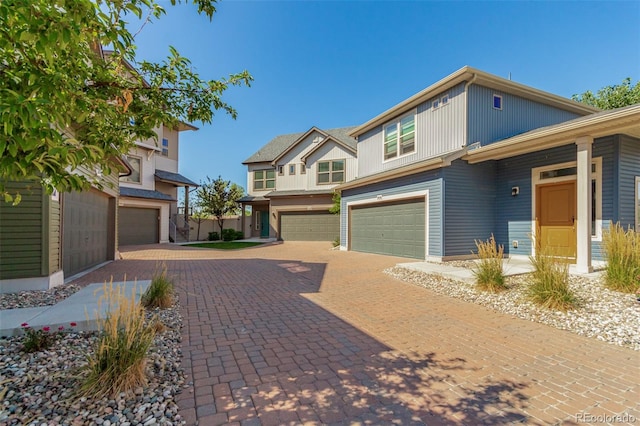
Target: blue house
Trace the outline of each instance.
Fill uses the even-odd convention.
[[[469,258],[475,250],[475,240],[487,240],[492,234],[510,256],[529,256],[537,250],[532,238],[574,263],[577,272],[592,271],[592,260],[602,259],[601,244],[603,231],[611,221],[635,228],[638,220],[638,187],[640,183],[640,104],[611,111],[604,111],[469,67],[464,67],[354,129],[350,134],[357,139],[358,178],[337,187],[341,192],[341,249],[385,254],[437,261]]]

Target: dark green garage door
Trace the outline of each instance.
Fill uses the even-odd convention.
[[[159,209],[124,207],[120,207],[118,219],[118,233],[120,246],[146,244],[154,244],[159,242]]]
[[[286,241],[332,241],[339,237],[339,215],[327,213],[303,213],[281,213],[281,220],[280,227],[281,238]]]
[[[409,201],[353,207],[350,213],[350,241],[352,250],[365,252],[423,259],[425,258],[425,202],[423,198]]]
[[[109,244],[109,239],[114,237],[109,235],[109,196],[94,190],[65,193],[63,197],[63,269],[66,277],[70,276],[113,258],[113,253],[109,254],[108,248],[114,246]]]

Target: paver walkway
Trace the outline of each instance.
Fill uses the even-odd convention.
[[[318,424],[527,424],[640,423],[640,353],[487,310],[389,277],[382,270],[406,259],[349,252],[330,251],[328,243],[287,243],[238,251],[214,251],[153,245],[123,252],[125,260],[113,263],[80,279],[84,282],[98,282],[112,274],[116,280],[126,271],[128,278],[148,279],[162,259],[176,278],[184,319],[183,344],[183,365],[194,387],[178,395],[181,413],[190,425],[239,424],[243,425]]]

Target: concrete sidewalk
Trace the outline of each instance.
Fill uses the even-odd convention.
[[[109,307],[100,300],[104,294],[104,283],[93,283],[83,288],[76,293],[54,305],[41,307],[0,310],[0,336],[11,336],[20,334],[23,327],[20,325],[26,323],[30,328],[38,329],[47,326],[52,330],[56,330],[61,326],[68,330],[72,322],[76,324],[73,329],[79,331],[97,331],[97,318],[104,319]],[[152,280],[113,282],[114,289],[121,287],[124,295],[129,297],[134,293],[138,301]]]

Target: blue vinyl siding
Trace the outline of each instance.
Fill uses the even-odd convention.
[[[640,175],[640,140],[624,135],[618,135],[619,145],[618,190],[618,214],[616,218],[625,229],[629,227],[635,228],[635,177]]]
[[[503,92],[477,85],[472,85],[468,88],[469,94],[468,115],[469,119],[468,132],[468,144],[479,142],[485,145],[534,129],[570,120],[579,117],[580,115],[557,108]],[[502,95],[502,110],[493,109],[493,94]]]
[[[428,256],[443,256],[443,239],[442,196],[442,170],[434,170],[374,184],[342,191],[341,204],[340,239],[343,246],[347,245],[347,203],[367,199],[374,199],[379,195],[385,196],[401,194],[417,191],[428,190],[429,239]]]
[[[577,148],[573,143],[565,146],[510,158],[498,161],[497,170],[497,192],[496,203],[497,215],[495,235],[497,242],[504,245],[505,251],[511,255],[530,255],[531,251],[532,201],[532,189],[531,169],[544,166],[567,162],[576,161]],[[614,137],[599,138],[594,142],[592,154],[593,158],[602,157],[602,211],[603,229],[607,222],[617,217],[614,211],[616,195],[616,166],[615,155],[617,144]],[[592,259],[603,259],[599,241],[592,241]],[[519,193],[516,197],[511,195],[511,188],[515,186],[519,187]],[[513,248],[511,244],[514,240],[518,241],[518,248]]]
[[[445,207],[444,224],[445,235],[444,256],[469,256],[476,251],[475,240],[487,240],[494,233],[496,214],[496,176],[497,164],[493,161],[471,165],[461,160],[457,160],[443,170],[445,191],[444,202]]]

